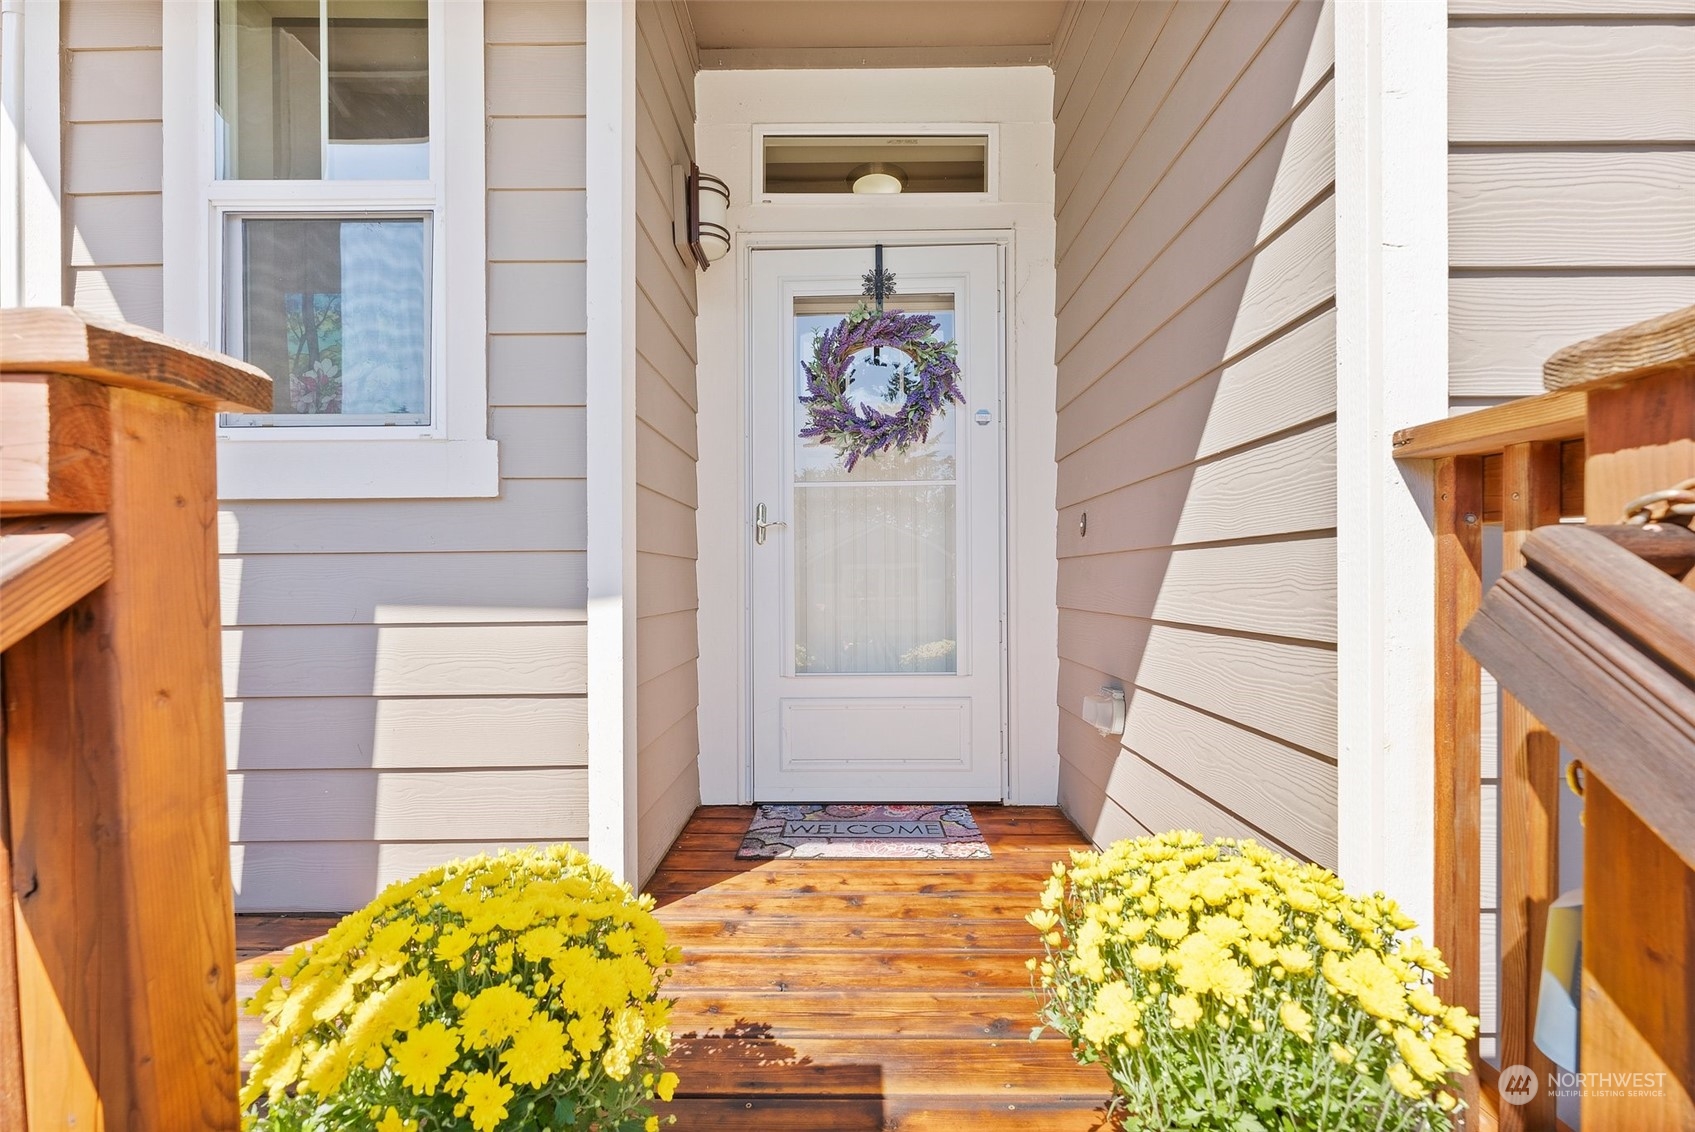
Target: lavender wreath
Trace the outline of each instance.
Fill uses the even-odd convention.
[[[878,311],[862,305],[817,339],[812,359],[804,364],[808,391],[800,400],[807,410],[808,422],[798,435],[827,442],[844,458],[844,468],[850,472],[861,459],[891,449],[900,452],[927,440],[933,420],[945,414],[948,402],[965,403],[957,383],[956,344],[937,340],[938,323],[932,316],[891,310]],[[891,383],[890,394],[906,396],[897,409],[887,412],[848,400],[847,392],[853,376],[855,355],[864,349],[881,347],[897,350],[912,361],[912,378]]]

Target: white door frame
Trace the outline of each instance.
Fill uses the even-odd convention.
[[[1019,232],[1012,228],[936,229],[906,227],[890,230],[737,232],[735,253],[719,264],[735,267],[730,287],[711,287],[723,279],[702,278],[700,337],[699,591],[700,595],[701,782],[703,802],[744,803],[752,799],[752,680],[748,617],[749,540],[744,537],[752,503],[749,428],[751,256],[757,249],[868,248],[876,241],[888,246],[996,245],[1000,252],[1001,391],[1006,515],[1002,530],[1003,641],[1003,798],[1014,803],[1053,804],[1057,787],[1057,734],[1043,722],[1054,717],[1055,595],[1051,589],[1054,539],[1051,340],[1033,332],[1028,343],[1019,343],[1015,280]],[[1021,417],[1034,411],[1048,417],[1021,428]],[[733,313],[724,297],[725,289],[733,291]],[[1024,557],[1035,561],[1020,570]]]

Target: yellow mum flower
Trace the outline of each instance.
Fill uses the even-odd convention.
[[[1341,1065],[1346,1066],[1354,1062],[1356,1055],[1351,1048],[1338,1042],[1332,1041],[1329,1045],[1329,1051],[1333,1059]]]
[[[1302,1040],[1310,1043],[1313,1039],[1312,1022],[1312,1015],[1293,999],[1282,1003],[1279,1008],[1278,1017],[1283,1026]]]
[[[1151,944],[1142,944],[1132,950],[1130,956],[1132,962],[1137,969],[1144,972],[1151,972],[1159,970],[1164,965],[1164,954],[1159,947]]]
[[[1039,909],[1029,913],[1024,919],[1040,932],[1046,933],[1054,929],[1059,922],[1059,916],[1052,911],[1045,909]]]
[[[1167,915],[1155,922],[1154,930],[1157,935],[1169,943],[1176,943],[1189,934],[1189,922],[1187,916]]]
[[[405,1086],[416,1094],[433,1095],[443,1074],[452,1063],[458,1051],[459,1041],[456,1032],[441,1021],[431,1021],[420,1026],[391,1047],[395,1068]]]
[[[1198,1000],[1191,995],[1186,994],[1172,997],[1168,1004],[1173,1026],[1180,1031],[1194,1028],[1203,1017],[1203,1010]]]
[[[663,1102],[670,1102],[673,1098],[675,1090],[680,1080],[674,1072],[666,1071],[661,1074],[655,1088],[655,1095]]]
[[[564,1025],[555,1018],[536,1015],[514,1038],[511,1045],[500,1057],[509,1081],[521,1086],[542,1086],[571,1065],[574,1061],[569,1047]]]
[[[1274,940],[1282,931],[1282,915],[1265,901],[1255,900],[1244,909],[1241,919],[1244,928],[1254,938],[1267,941]]]
[[[1304,974],[1309,972],[1313,969],[1314,963],[1312,956],[1305,948],[1293,945],[1278,948],[1277,957],[1282,966],[1291,974]]]
[[[1433,1051],[1428,1043],[1409,1028],[1399,1026],[1394,1035],[1396,1048],[1408,1065],[1419,1077],[1432,1082],[1442,1079],[1446,1072],[1441,1060]]]
[[[1321,919],[1315,924],[1314,935],[1322,948],[1334,952],[1347,952],[1353,947],[1346,937],[1335,927],[1327,921]]]
[[[1401,1095],[1414,1100],[1422,1098],[1428,1091],[1425,1085],[1419,1081],[1404,1062],[1396,1061],[1388,1067],[1387,1076],[1391,1084]]]
[[[507,1115],[507,1102],[512,1098],[514,1090],[491,1073],[479,1071],[466,1076],[462,1087],[463,1106],[476,1132],[492,1132]]]
[[[402,1119],[397,1110],[389,1105],[376,1125],[375,1132],[416,1132],[417,1126],[415,1122]]]
[[[1466,1072],[1470,1069],[1466,1039],[1449,1030],[1441,1029],[1427,1040],[1432,1051],[1448,1069],[1458,1072]]]
[[[480,1049],[495,1046],[517,1034],[530,1022],[535,1003],[521,991],[504,984],[495,984],[479,992],[465,1008],[460,1020],[460,1026],[464,1034],[464,1044],[467,1049]]]

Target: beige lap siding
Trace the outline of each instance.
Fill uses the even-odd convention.
[[[238,906],[242,911],[347,909],[368,900],[385,883],[440,860],[496,845],[586,839],[584,364],[583,4],[489,1],[486,9],[488,138],[489,422],[500,447],[501,494],[495,499],[231,503],[220,516],[231,819]],[[160,323],[160,3],[66,0],[66,185],[71,294],[84,305],[156,327]]]
[[[672,165],[687,164],[694,149],[694,76],[697,69],[693,31],[681,2],[645,0],[637,5],[636,212],[636,357],[637,743],[638,876],[645,879],[657,866],[699,801],[697,702],[696,471],[696,273],[674,250],[671,231]]]
[[[1695,0],[1452,0],[1449,6],[1450,403],[1456,412],[1542,391],[1540,366],[1550,353],[1576,340],[1695,303]],[[1484,1054],[1492,1053],[1496,1014],[1497,760],[1493,681],[1485,674],[1482,888],[1483,981],[1481,998]]]
[[[1055,64],[1059,407],[1060,803],[1096,842],[1176,827],[1255,837],[1327,865],[1336,860],[1334,109],[1330,12],[1317,3],[1086,2],[1067,10]],[[1130,718],[1123,738],[1103,738],[1080,718],[1082,698],[1108,683],[1126,689]]]

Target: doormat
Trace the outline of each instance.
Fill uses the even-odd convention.
[[[759,806],[737,855],[738,859],[771,858],[823,858],[952,859],[991,858],[991,853],[966,805],[852,805],[790,804]]]

